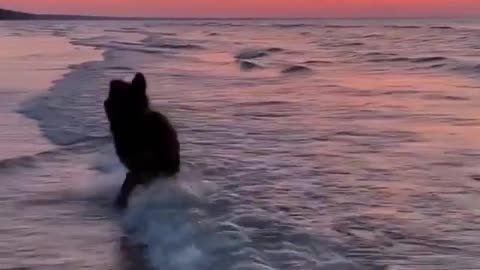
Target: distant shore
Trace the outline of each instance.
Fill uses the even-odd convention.
[[[154,20],[159,18],[137,17],[120,17],[98,16],[71,15],[44,14],[38,14],[28,13],[10,10],[4,9],[0,9],[0,20]]]

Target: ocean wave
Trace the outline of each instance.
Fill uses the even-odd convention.
[[[313,64],[311,65],[320,64],[330,64],[334,63],[332,61],[322,60],[309,60],[302,62],[305,64]]]
[[[111,67],[118,67],[130,67],[133,71],[137,69],[140,62],[138,62],[139,55],[122,53],[121,50],[147,52],[133,42],[124,42],[109,36],[98,36],[90,38],[77,38],[70,41],[79,45],[102,49],[98,59],[80,64],[69,66],[71,70],[53,83],[48,92],[44,95],[32,98],[22,103],[17,111],[38,122],[39,127],[45,137],[54,144],[62,146],[68,146],[78,144],[90,140],[95,140],[109,137],[108,126],[103,107],[103,102],[106,97],[109,77],[104,73]],[[152,49],[151,53],[159,53]]]
[[[364,46],[367,44],[366,43],[358,41],[347,40],[341,41],[321,40],[323,41],[318,41],[318,45],[321,47],[327,47],[331,48],[338,47],[353,47]],[[315,44],[314,42],[311,43]]]
[[[222,22],[201,22],[199,23],[193,23],[190,25],[195,26],[210,26],[227,27],[239,27],[246,26],[243,24],[234,23]]]
[[[54,162],[62,157],[71,155],[73,153],[83,153],[95,151],[98,146],[103,145],[111,141],[109,137],[105,137],[101,138],[87,138],[74,144],[67,146],[58,147],[50,150],[40,152],[30,155],[19,156],[11,158],[0,160],[0,170],[4,170],[20,168],[35,168],[38,162],[43,162],[45,161]]]
[[[204,243],[211,243],[205,238],[208,230],[195,222],[201,220],[201,212],[206,202],[205,195],[209,188],[207,183],[201,182],[201,179],[194,179],[193,175],[184,174],[171,179],[160,179],[146,190],[136,192],[131,198],[130,206],[123,219],[124,226],[131,240],[146,247],[147,258],[152,266],[156,269],[204,269],[209,262],[208,254],[205,249]]]
[[[296,24],[274,24],[270,25],[273,27],[282,28],[299,28],[315,26],[316,25],[310,24],[298,23]]]
[[[129,71],[133,71],[132,68],[124,66],[110,66],[106,68],[109,68],[107,69],[114,70],[120,70]]]
[[[237,103],[236,106],[254,107],[261,106],[282,106],[291,104],[291,102],[285,101],[279,101],[269,100],[271,101],[267,101],[249,102],[245,102]]]
[[[118,51],[122,51],[135,52],[147,54],[156,54],[163,53],[166,51],[159,49],[161,48],[146,48],[138,47],[118,46],[111,46],[107,45],[102,48],[107,49],[113,49]]]
[[[211,182],[203,172],[187,164],[177,176],[166,179],[159,179],[148,187],[138,187],[132,195],[129,207],[119,221],[126,235],[127,251],[136,253],[133,259],[146,265],[140,269],[164,270],[201,270],[220,269],[229,270],[252,269],[289,270],[293,265],[302,266],[302,269],[346,269],[365,270],[378,269],[361,265],[341,255],[347,252],[341,244],[325,239],[321,239],[307,231],[269,215],[260,208],[249,209],[236,205],[238,196],[224,187],[217,186],[216,182]],[[103,150],[96,170],[102,173],[102,180],[95,189],[95,194],[100,189],[102,193],[110,193],[112,189],[124,175],[124,170],[114,157],[113,147]],[[254,106],[263,106],[267,104],[290,104],[284,101],[250,102]],[[101,203],[105,203],[104,194]],[[249,101],[244,104],[249,106]]]
[[[38,122],[39,126],[43,133],[52,143],[63,146],[73,145],[95,137],[100,138],[105,137],[108,133],[108,129],[106,125],[102,107],[100,105],[103,101],[103,95],[99,95],[96,89],[100,84],[98,81],[98,70],[95,66],[101,62],[93,61],[78,65],[69,73],[65,74],[63,78],[54,83],[47,95],[38,97],[25,101],[17,111]],[[79,80],[83,82],[80,85]]]
[[[52,32],[53,37],[54,36],[61,37],[66,37],[67,35],[67,31],[61,30],[56,30]]]
[[[339,46],[346,47],[357,46],[361,46],[365,45],[365,43],[359,42],[346,42],[348,43],[344,43],[337,45]]]
[[[181,44],[158,43],[154,44],[149,44],[149,46],[153,47],[169,49],[203,49],[203,47],[198,45],[186,44]]]
[[[114,29],[105,29],[104,32],[121,33],[145,33],[145,31],[141,29],[134,27],[122,27],[124,28]]]
[[[246,60],[264,57],[268,56],[271,53],[277,53],[282,52],[285,50],[283,48],[277,47],[271,47],[267,48],[246,48],[239,51],[235,56],[236,59]]]
[[[131,199],[131,203],[123,219],[123,224],[130,240],[136,244],[144,246],[145,257],[153,269],[173,270],[214,269],[226,264],[226,259],[232,259],[227,253],[242,250],[249,240],[237,226],[218,223],[208,217],[207,213],[209,204],[208,195],[216,189],[213,184],[202,181],[200,176],[190,173],[183,172],[172,179],[161,179],[146,190],[137,192]]]
[[[34,167],[35,161],[35,155],[31,155],[33,156],[24,156],[6,159],[0,160],[0,169],[2,170],[9,169],[17,167],[25,167],[27,168]]]
[[[137,42],[119,41],[116,41],[114,40],[109,42],[110,45],[122,45],[135,47],[140,46],[142,46],[142,44]]]
[[[398,54],[392,53],[376,52],[368,52],[370,53],[366,53],[365,56],[395,56]]]
[[[106,35],[89,38],[79,38],[73,39],[69,42],[73,45],[76,45],[93,47],[97,49],[109,50],[126,51],[136,52],[148,54],[156,54],[165,52],[164,48],[156,47],[145,47],[145,44],[141,42],[119,41],[115,40],[115,37]]]
[[[433,62],[444,61],[448,59],[446,57],[434,56],[432,57],[426,57],[412,58],[411,61],[417,63],[426,63]]]
[[[436,56],[414,57],[388,57],[396,54],[390,54],[378,53],[374,52],[365,54],[365,56],[372,56],[375,57],[367,60],[367,62],[378,63],[406,63],[411,65],[406,67],[410,70],[441,69],[447,71],[460,72],[467,75],[477,75],[480,71],[480,64],[475,61],[468,61],[445,57],[443,56]]]
[[[261,210],[233,213],[228,208],[232,206],[234,195],[224,191],[220,192],[219,187],[212,183],[204,180],[200,174],[194,171],[184,171],[172,179],[162,179],[145,189],[140,189],[133,194],[130,205],[121,221],[130,243],[139,247],[151,269],[174,270],[198,270],[221,269],[230,270],[253,269],[285,270],[294,265],[303,265],[302,269],[355,269],[359,270],[370,269],[342,257],[339,252],[341,248],[339,244],[325,239],[318,239],[296,227],[268,217],[262,214]]]
[[[73,45],[77,45],[95,47],[100,47],[104,45],[106,44],[104,43],[109,43],[113,40],[115,40],[115,36],[105,35],[99,35],[97,36],[85,38],[74,38],[70,39],[70,43]]]
[[[265,49],[244,49],[235,55],[235,58],[240,59],[253,59],[267,56],[268,54]]]
[[[362,37],[366,38],[370,38],[374,37],[375,38],[382,37],[383,35],[384,34],[376,33],[370,33],[372,34],[367,34]]]
[[[453,72],[454,71],[462,72],[466,73],[473,74],[479,75],[478,74],[480,71],[480,64],[470,63],[461,63],[456,65],[458,66],[452,67]]]
[[[385,28],[400,29],[419,29],[423,28],[421,26],[411,25],[388,25],[384,26]]]
[[[283,48],[275,47],[270,47],[272,48],[268,48],[264,51],[271,52],[281,52],[285,50]]]
[[[382,58],[369,59],[368,61],[371,62],[403,62],[420,63],[424,63],[439,62],[448,60],[448,58],[440,56],[432,56],[430,57],[417,57],[413,58],[405,57]]]
[[[440,100],[459,101],[466,101],[470,100],[469,98],[465,97],[449,95],[435,94],[427,94],[422,97],[423,98],[429,100]]]
[[[259,69],[264,68],[258,64],[251,61],[243,60],[241,60],[239,61],[241,69],[244,70],[249,71],[247,70]]]
[[[282,70],[282,73],[286,74],[295,73],[301,73],[309,72],[313,71],[309,68],[305,66],[301,65],[292,65],[287,67]]]
[[[204,47],[196,44],[193,44],[189,41],[178,39],[165,39],[163,38],[157,39],[153,37],[150,37],[143,40],[145,46],[149,47],[165,49],[204,49]]]
[[[358,25],[326,25],[322,27],[327,28],[338,28],[342,29],[343,28],[363,28],[366,26]]]
[[[443,63],[439,64],[434,64],[427,67],[424,68],[427,68],[433,69],[445,67],[448,65],[446,64]]]
[[[111,37],[107,36],[99,36],[94,38],[74,39],[71,40],[71,44],[76,45],[84,46],[93,47],[97,49],[106,50],[127,51],[151,54],[161,53],[165,51],[158,48],[150,47],[145,47],[143,43],[137,42],[122,41],[118,41]]]
[[[454,27],[446,26],[431,26],[430,29],[445,29],[443,30],[450,29],[454,29]]]
[[[404,57],[396,57],[392,58],[379,58],[367,60],[370,62],[407,62],[411,59],[410,58]]]

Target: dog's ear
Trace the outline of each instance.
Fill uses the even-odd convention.
[[[142,94],[146,94],[146,88],[147,86],[145,76],[141,73],[137,73],[132,81],[132,85],[134,90],[136,91],[140,91]]]

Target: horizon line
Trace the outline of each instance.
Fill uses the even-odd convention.
[[[250,17],[246,16],[232,16],[228,17],[218,16],[200,16],[196,17],[178,16],[166,17],[168,16],[139,16],[129,15],[125,16],[103,15],[90,15],[68,14],[40,13],[33,13],[9,9],[0,8],[1,10],[33,16],[38,18],[30,18],[30,20],[37,20],[43,17],[68,17],[72,19],[76,18],[80,20],[82,19],[91,20],[168,20],[376,20],[397,19],[401,20],[416,19],[420,20],[439,19],[478,19],[480,20],[478,16],[461,16],[457,15],[441,16],[392,16],[388,17],[380,16],[334,16],[330,17],[326,16],[321,17],[301,16],[286,17],[282,16],[254,16]]]

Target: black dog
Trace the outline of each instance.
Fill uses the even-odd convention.
[[[127,208],[129,195],[138,184],[149,184],[156,176],[172,176],[180,171],[180,146],[176,132],[174,128],[165,116],[150,109],[148,97],[146,93],[146,80],[143,74],[138,72],[131,83],[118,80],[111,81],[109,95],[104,104],[105,109],[110,125],[110,129],[113,136],[116,152],[120,160],[128,170],[125,180],[115,202],[116,206],[120,208]]]

